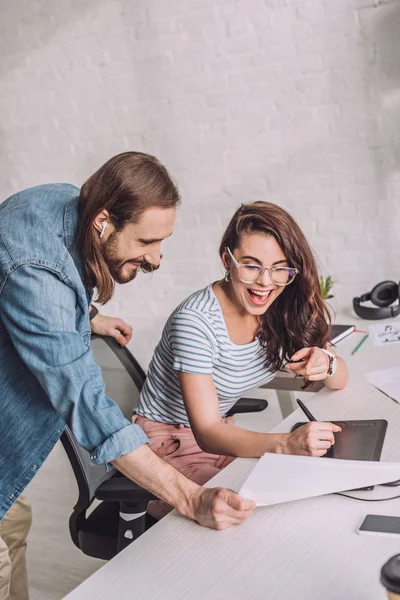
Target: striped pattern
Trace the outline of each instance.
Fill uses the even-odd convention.
[[[152,420],[169,423],[189,424],[180,388],[177,371],[198,374],[207,374],[212,375],[219,400],[220,414],[225,415],[233,405],[244,393],[272,379],[274,375],[264,367],[265,355],[258,340],[244,345],[236,345],[230,340],[219,304],[211,284],[187,298],[172,314],[165,325],[161,338],[149,367],[148,375],[142,391],[137,413]]]

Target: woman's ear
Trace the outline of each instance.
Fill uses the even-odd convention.
[[[224,250],[221,257],[222,263],[225,270],[229,270],[231,261],[228,253],[226,250]]]

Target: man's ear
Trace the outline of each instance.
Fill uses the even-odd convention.
[[[93,221],[93,226],[98,232],[100,236],[104,233],[106,226],[110,224],[110,217],[109,212],[105,209],[103,209],[95,218]]]

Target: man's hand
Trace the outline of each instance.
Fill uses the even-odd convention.
[[[132,336],[132,327],[120,319],[97,314],[90,322],[91,329],[92,333],[100,335],[113,337],[123,347],[129,342]]]
[[[204,488],[188,479],[171,465],[155,454],[148,445],[145,444],[111,462],[121,472],[168,504],[175,507],[183,515],[196,521],[203,526],[221,530],[242,523],[251,515],[255,507],[255,502],[243,498],[231,490],[223,488]]]
[[[309,348],[303,348],[294,354],[291,358],[293,362],[285,364],[285,368],[296,375],[302,376],[309,381],[317,381],[326,379],[328,372],[330,363],[327,354],[317,347],[313,347]]]
[[[222,530],[242,523],[251,515],[256,505],[254,501],[245,499],[231,490],[223,488],[199,488],[196,492],[193,501],[193,513],[192,518],[197,521],[200,525],[218,530]]]

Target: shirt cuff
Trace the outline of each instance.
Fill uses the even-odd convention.
[[[101,465],[106,464],[107,470],[114,468],[110,463],[123,455],[125,455],[142,445],[149,443],[147,436],[139,426],[135,424],[131,424],[127,426],[111,435],[106,441],[93,450],[90,456],[92,466],[93,465]]]

